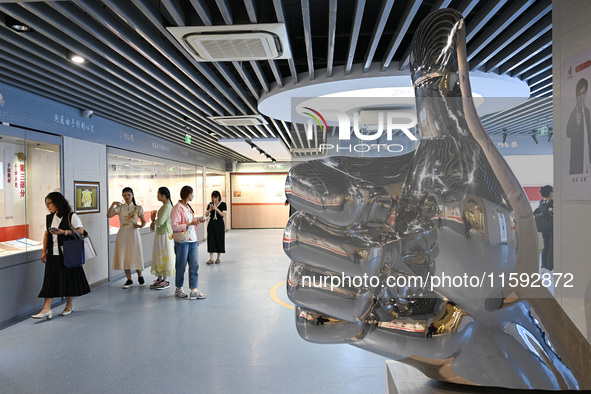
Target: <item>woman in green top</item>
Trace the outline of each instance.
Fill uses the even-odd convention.
[[[174,247],[174,243],[172,239],[172,232],[170,216],[172,205],[169,188],[163,187],[159,187],[158,192],[157,199],[164,204],[157,212],[152,210],[150,230],[156,230],[152,255],[151,273],[158,277],[150,287],[152,289],[163,290],[169,288],[171,284],[165,279],[174,275],[175,260]]]

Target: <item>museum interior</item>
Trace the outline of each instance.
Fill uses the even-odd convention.
[[[591,72],[591,2],[570,0],[63,0],[59,1],[0,1],[0,287],[0,340],[2,391],[20,393],[179,391],[204,393],[269,392],[389,393],[508,392],[515,390],[591,390],[591,279],[587,249],[591,211],[591,117],[586,98]],[[66,242],[82,246],[80,264],[70,269]],[[65,198],[69,222],[60,219]],[[80,274],[88,288],[80,291]]]

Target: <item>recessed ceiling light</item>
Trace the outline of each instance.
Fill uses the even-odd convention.
[[[85,58],[71,51],[67,50],[66,53],[67,58],[71,61],[78,64],[86,63],[88,61]]]
[[[23,24],[14,24],[10,26],[12,29],[18,32],[30,32],[31,30],[32,29],[28,26]]]
[[[82,63],[86,62],[86,59],[78,55],[74,55],[69,59],[75,63]]]
[[[22,33],[30,32],[32,31],[31,27],[9,16],[6,16],[5,23],[5,25],[9,27],[13,30],[17,32]]]

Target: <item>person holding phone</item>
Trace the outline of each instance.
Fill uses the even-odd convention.
[[[136,270],[138,277],[138,282],[140,286],[144,286],[145,281],[142,275],[142,271],[144,267],[144,260],[142,248],[141,236],[138,230],[146,225],[143,208],[136,204],[133,191],[130,187],[125,187],[122,191],[123,203],[114,201],[107,212],[107,217],[110,218],[119,215],[120,228],[117,234],[116,239],[113,262],[113,270],[124,270],[127,280],[122,287],[126,289],[132,286],[133,282],[131,278],[131,270]]]
[[[202,299],[206,298],[207,294],[202,292],[197,288],[198,282],[198,246],[196,228],[199,224],[204,222],[204,218],[195,218],[193,209],[188,203],[193,200],[193,188],[187,185],[182,188],[180,192],[181,200],[172,208],[171,215],[171,219],[172,229],[174,233],[183,233],[188,232],[187,237],[181,241],[174,240],[174,251],[176,255],[175,270],[176,268],[175,284],[176,288],[175,292],[175,296],[179,298],[186,298],[187,294],[182,289],[184,282],[184,274],[188,262],[189,265],[189,283],[190,289],[189,300]]]
[[[207,227],[207,239],[208,253],[210,254],[210,258],[207,264],[209,265],[214,263],[212,254],[217,253],[217,258],[215,261],[216,265],[220,263],[220,257],[221,253],[225,253],[225,227],[224,218],[226,215],[227,208],[226,203],[221,201],[221,194],[217,190],[212,192],[212,201],[208,205],[206,216],[209,216],[209,221]]]
[[[51,305],[54,298],[67,297],[66,305],[62,313],[63,317],[71,314],[73,310],[73,297],[81,296],[90,292],[90,288],[82,266],[69,268],[64,265],[63,258],[62,246],[67,237],[72,235],[72,231],[76,231],[80,234],[85,233],[82,224],[78,216],[74,214],[68,202],[60,192],[52,192],[45,197],[45,204],[50,213],[46,217],[46,231],[43,240],[43,247],[41,259],[45,266],[43,285],[38,297],[45,299],[43,309],[37,314],[31,317],[37,319],[52,319]]]

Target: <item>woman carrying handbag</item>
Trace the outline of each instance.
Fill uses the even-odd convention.
[[[175,296],[179,298],[186,298],[187,294],[182,289],[184,282],[184,274],[188,262],[189,265],[189,285],[190,289],[189,300],[203,299],[207,297],[207,294],[202,292],[197,288],[198,284],[198,243],[197,239],[196,228],[199,224],[204,222],[204,218],[195,218],[194,212],[189,203],[193,198],[193,188],[187,185],[182,188],[180,192],[181,200],[173,207],[170,215],[174,241],[174,250],[176,257],[175,268],[176,272],[175,281]]]
[[[37,319],[52,318],[51,305],[54,297],[67,297],[67,303],[61,315],[65,316],[71,314],[73,310],[73,297],[81,296],[90,292],[90,288],[82,265],[71,268],[64,266],[63,245],[64,241],[72,236],[72,231],[76,231],[80,234],[85,233],[82,224],[77,215],[73,213],[69,204],[62,194],[58,192],[52,192],[45,197],[45,204],[50,213],[46,218],[46,230],[43,242],[43,249],[41,259],[45,265],[43,285],[38,297],[45,299],[43,309],[37,314],[31,317]],[[70,220],[72,229],[70,228]]]

